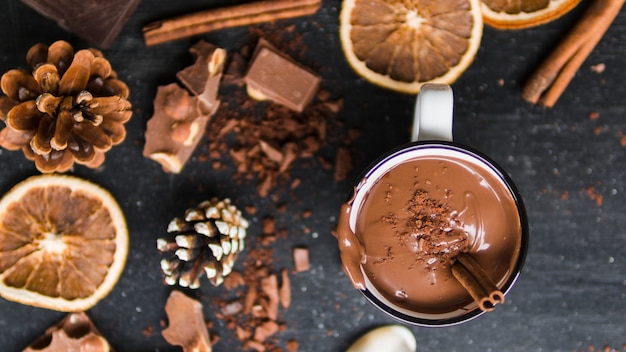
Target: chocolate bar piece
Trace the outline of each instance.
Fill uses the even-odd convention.
[[[21,0],[27,5],[44,16],[53,20],[60,26],[66,30],[77,35],[101,48],[105,49],[109,47],[138,5],[140,0]]]
[[[244,80],[247,85],[247,92],[253,98],[259,100],[271,100],[301,113],[313,98],[319,87],[321,78],[279,51],[266,41],[261,39],[258,44],[250,66]]]
[[[111,351],[111,347],[106,339],[103,338],[87,315],[83,312],[77,313],[70,313],[60,322],[47,329],[43,335],[26,348],[23,352],[34,352],[77,351],[99,351],[106,352]]]
[[[196,59],[194,64],[178,72],[177,76],[183,85],[188,88],[189,92],[175,83],[164,86],[159,86],[154,102],[154,116],[148,121],[145,135],[145,143],[143,155],[160,163],[166,172],[179,173],[190,158],[202,137],[209,119],[217,110],[219,106],[219,101],[217,95],[226,56],[225,50],[204,42],[200,42],[189,49]]]
[[[182,292],[174,290],[170,294],[166,302],[165,308],[169,323],[169,326],[162,331],[162,335],[165,340],[172,345],[181,346],[183,351],[211,352],[212,348],[210,338],[203,313],[201,302],[187,296]]]

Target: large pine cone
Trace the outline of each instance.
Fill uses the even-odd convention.
[[[247,220],[241,216],[241,212],[227,199],[219,201],[215,198],[208,201],[204,201],[195,208],[189,209],[185,212],[184,218],[174,218],[170,223],[167,230],[170,236],[166,238],[158,238],[157,243],[157,249],[162,253],[171,253],[170,258],[164,258],[161,262],[161,269],[165,277],[165,283],[169,285],[177,284],[183,287],[196,288],[200,287],[200,278],[206,275],[214,286],[218,286],[231,271],[238,253],[244,249],[244,241],[249,224]]]
[[[22,149],[27,158],[35,161],[37,169],[43,172],[63,172],[69,170],[75,162],[94,168],[104,163],[104,153],[113,146],[122,142],[126,134],[124,125],[132,116],[131,105],[127,100],[129,93],[127,85],[118,79],[110,64],[99,50],[93,48],[80,50],[75,53],[71,45],[64,41],[58,41],[50,45],[36,44],[27,52],[26,60],[34,71],[30,72],[19,69],[10,70],[1,77],[0,86],[6,96],[0,96],[0,117],[6,124],[6,128],[0,130],[0,146],[10,150]]]

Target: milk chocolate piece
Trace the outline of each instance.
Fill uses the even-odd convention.
[[[166,173],[180,173],[183,167],[192,155],[200,140],[210,115],[201,115],[194,106],[197,102],[197,98],[189,95],[186,90],[179,87],[175,82],[166,86],[159,86],[154,103],[154,114],[147,124],[145,135],[146,143],[144,147],[143,155],[160,163]]]
[[[248,94],[256,100],[270,100],[301,113],[313,98],[319,87],[320,77],[295,62],[285,54],[280,52],[265,40],[260,39],[254,54],[252,62],[244,79],[247,86]]]
[[[194,95],[200,97],[203,102],[208,105],[211,110],[217,109],[216,102],[217,90],[223,69],[225,58],[225,52],[215,46],[204,41],[200,41],[190,48],[189,51],[194,58],[194,64],[178,72],[176,76],[185,87]],[[215,51],[220,50],[220,52]]]
[[[200,42],[189,49],[196,58],[195,63],[176,74],[182,84],[186,86],[191,93],[174,83],[164,86],[159,86],[154,102],[154,116],[148,121],[145,136],[146,143],[143,151],[143,155],[160,163],[166,172],[179,173],[190,158],[202,137],[209,119],[217,110],[219,106],[217,95],[223,69],[226,52],[222,49],[205,42]]]
[[[169,322],[169,326],[162,331],[162,335],[167,342],[173,345],[177,345],[182,347],[184,352],[211,352],[212,348],[208,331],[204,318],[202,308],[202,304],[198,301],[188,297],[184,294],[178,291],[172,291],[166,303],[165,308]]]
[[[106,1],[96,0],[22,0],[25,4],[46,17],[54,21],[62,28],[87,40],[100,47],[105,49],[110,46],[140,2],[140,0],[110,0]]]
[[[72,352],[90,351],[95,352],[107,352],[111,351],[110,345],[100,334],[89,318],[85,313],[71,313],[61,321],[55,325],[47,329],[45,333],[22,352],[32,352],[36,351],[45,352],[55,352],[59,351]]]

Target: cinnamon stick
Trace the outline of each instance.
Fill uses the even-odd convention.
[[[496,303],[504,303],[504,296],[497,286],[493,281],[487,274],[473,257],[466,253],[462,253],[457,257],[457,261],[465,267],[468,271],[474,275],[484,291],[488,293],[489,298]]]
[[[481,310],[486,311],[491,311],[494,309],[494,305],[491,302],[487,294],[483,289],[476,279],[463,265],[459,264],[459,262],[455,262],[451,267],[451,271],[453,275],[461,284],[468,292],[472,298],[478,305]]]
[[[580,67],[604,35],[618,14],[621,8],[626,0],[594,0],[585,12],[582,17],[573,28],[533,74],[524,86],[522,93],[522,98],[530,103],[537,104],[547,107],[552,107],[559,98]]]
[[[209,10],[202,11],[151,23],[143,27],[144,40],[147,46],[150,46],[207,32],[240,26],[244,26],[277,20],[314,14],[321,6],[321,0],[267,0]]]
[[[452,274],[468,292],[472,298],[477,304],[480,309],[487,312],[495,310],[495,305],[504,302],[504,295],[475,260],[467,254],[462,253],[453,264],[451,268]]]

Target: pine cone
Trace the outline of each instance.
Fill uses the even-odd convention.
[[[57,41],[51,45],[35,44],[27,53],[26,59],[33,71],[14,69],[5,73],[0,80],[1,90],[7,95],[0,97],[0,117],[6,124],[6,128],[0,130],[0,146],[10,150],[22,149],[27,158],[35,161],[36,167],[42,172],[63,172],[69,170],[75,162],[94,168],[104,163],[104,153],[124,140],[126,133],[124,125],[132,116],[131,105],[127,100],[129,93],[127,85],[118,79],[115,72],[99,50],[93,48],[80,50],[75,53],[71,45],[64,41]]]
[[[220,201],[213,199],[201,203],[196,208],[188,209],[185,213],[184,218],[175,218],[170,222],[167,231],[171,236],[157,239],[157,248],[160,253],[173,253],[170,258],[161,260],[161,269],[165,277],[165,283],[169,285],[177,284],[183,287],[196,288],[200,287],[200,278],[205,274],[214,286],[219,286],[231,271],[238,253],[244,249],[244,240],[248,226],[248,221],[241,216],[241,212],[227,199]]]

